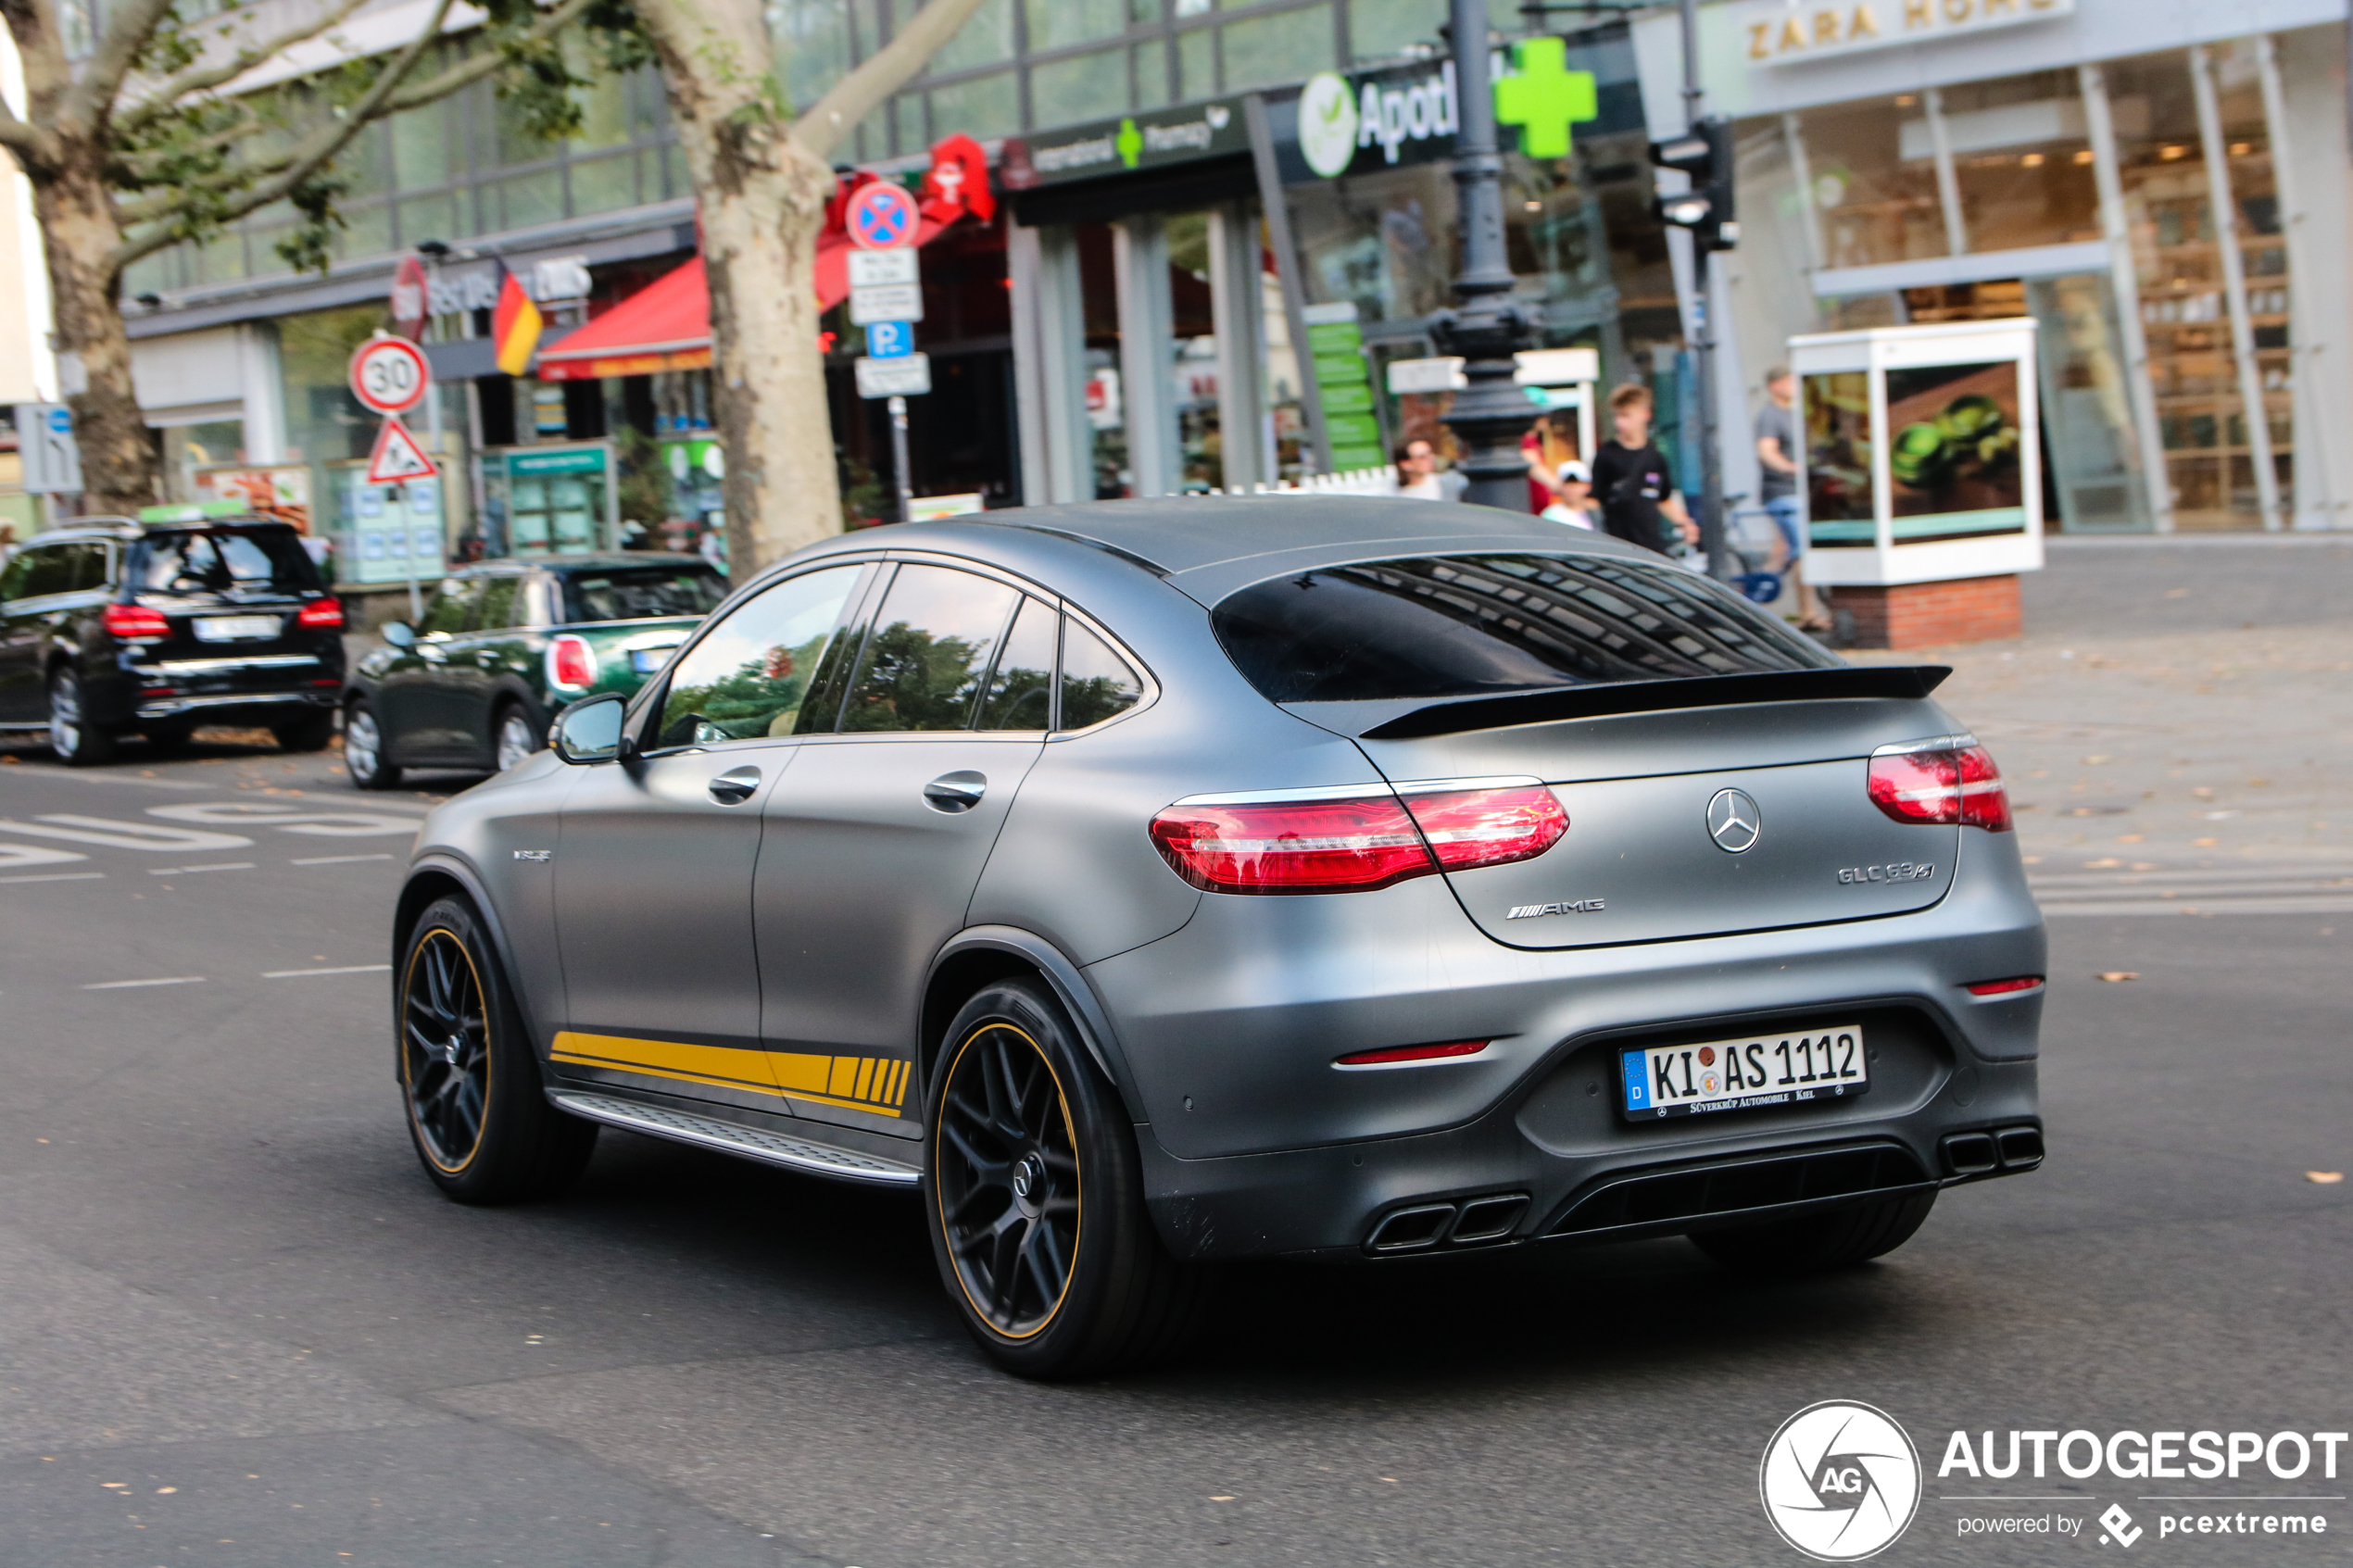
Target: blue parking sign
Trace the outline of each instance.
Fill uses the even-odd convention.
[[[903,321],[869,322],[864,328],[867,339],[867,350],[870,357],[880,358],[903,358],[913,351],[913,331],[912,323]]]

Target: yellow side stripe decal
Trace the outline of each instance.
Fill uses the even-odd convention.
[[[553,1060],[780,1096],[895,1117],[903,1099],[911,1063],[903,1060],[776,1052],[561,1031],[552,1039]]]

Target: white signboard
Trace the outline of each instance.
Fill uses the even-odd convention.
[[[849,282],[853,290],[892,284],[913,284],[919,281],[917,254],[912,248],[902,248],[875,251],[851,250],[847,258]]]
[[[70,411],[65,405],[17,404],[15,413],[22,468],[22,487],[27,494],[79,494],[85,488]]]
[[[881,359],[864,356],[854,362],[857,389],[862,397],[870,399],[924,395],[931,390],[928,354],[919,351],[909,355]]]
[[[1753,0],[1737,14],[1743,61],[1750,65],[1785,66],[1899,44],[1932,43],[1961,35],[2070,16],[2076,0]]]
[[[894,283],[851,288],[849,300],[851,322],[859,326],[886,321],[920,321],[925,318],[921,287],[915,283]]]

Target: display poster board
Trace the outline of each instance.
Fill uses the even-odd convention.
[[[333,508],[332,571],[337,584],[362,585],[405,583],[412,576],[430,582],[445,574],[448,565],[445,515],[446,488],[439,475],[398,484],[371,484],[366,481],[367,462],[358,460],[329,465]]]
[[[1791,363],[1800,381],[1803,436],[1800,458],[1810,544],[1809,580],[1821,584],[1898,583],[2038,570],[2043,562],[2034,321],[2020,319],[1812,335],[1791,340]]]
[[[252,515],[285,522],[306,534],[312,532],[312,474],[307,463],[274,465],[232,465],[197,468],[193,476],[193,487],[198,502],[233,502]]]
[[[484,553],[491,557],[536,558],[597,553],[617,548],[617,469],[612,443],[598,441],[491,449],[483,455],[485,503],[483,531]]]

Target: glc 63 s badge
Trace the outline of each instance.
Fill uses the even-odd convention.
[[[1897,883],[1926,879],[1934,876],[1936,868],[1933,863],[1903,861],[1889,864],[1839,869],[1836,879],[1843,884]]]

